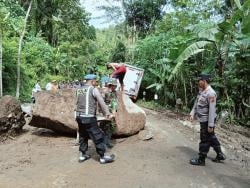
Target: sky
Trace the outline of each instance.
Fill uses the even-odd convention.
[[[100,29],[107,28],[111,25],[114,25],[114,22],[108,22],[107,24],[107,21],[104,16],[104,11],[98,10],[96,7],[104,5],[110,5],[110,4],[114,5],[121,6],[121,3],[115,2],[111,0],[107,1],[108,0],[81,0],[81,3],[84,8],[85,6],[85,10],[90,13],[91,13],[90,25],[92,25],[96,28]],[[102,18],[97,18],[100,17]]]

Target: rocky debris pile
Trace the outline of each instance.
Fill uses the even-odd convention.
[[[0,141],[6,140],[9,137],[15,136],[21,132],[22,130],[22,128],[25,124],[24,114],[23,114],[20,103],[19,102],[17,99],[11,96],[5,96],[0,99]]]
[[[36,94],[36,102],[33,106],[32,113],[32,118],[30,122],[31,126],[42,128],[46,128],[62,134],[76,135],[77,129],[77,124],[74,117],[75,101],[75,90],[71,89],[62,89],[55,92],[41,91]]]

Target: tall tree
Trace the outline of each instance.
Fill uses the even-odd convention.
[[[111,55],[111,61],[116,62],[125,62],[126,48],[124,44],[120,41],[119,41],[114,49],[112,50]]]
[[[3,95],[3,86],[2,77],[3,61],[3,39],[5,24],[6,26],[6,21],[9,16],[9,12],[7,10],[2,7],[0,9],[0,97],[4,96]]]
[[[140,38],[144,38],[151,29],[154,28],[156,21],[162,18],[162,10],[164,6],[167,3],[166,0],[122,0],[122,4],[125,11],[125,20],[128,26],[132,27],[132,36],[135,37],[137,33]]]
[[[123,5],[121,7],[114,5],[108,0],[105,1],[108,2],[108,5],[97,7],[100,9],[104,10],[107,18],[108,19],[114,22],[123,22],[121,21],[125,19],[126,29],[127,35],[131,40],[133,44],[138,38],[145,38],[149,31],[153,29],[155,25],[157,20],[161,19],[163,15],[163,9],[166,4],[167,4],[167,0],[115,0]]]
[[[31,0],[29,4],[28,10],[27,10],[25,18],[24,23],[21,34],[20,35],[18,51],[17,69],[17,81],[16,94],[16,98],[19,98],[20,92],[20,83],[21,85],[20,81],[20,79],[21,81],[20,76],[21,60],[22,44],[26,29],[26,27],[28,19],[31,9],[33,0]]]
[[[2,97],[3,93],[2,77],[2,56],[3,48],[2,50],[3,46],[2,44],[3,42],[3,30],[1,26],[0,31],[0,97]]]

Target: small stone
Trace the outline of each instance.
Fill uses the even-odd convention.
[[[140,140],[145,140],[143,141],[148,140],[149,140],[153,138],[153,135],[151,131],[147,130],[143,130],[139,132],[138,137]]]

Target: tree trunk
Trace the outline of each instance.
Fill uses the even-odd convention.
[[[0,32],[0,99],[3,95],[3,91],[2,78],[2,59],[3,45],[3,32],[1,27]]]
[[[20,75],[21,61],[21,57],[22,43],[25,33],[28,17],[31,10],[32,5],[32,1],[34,0],[31,0],[29,4],[29,8],[28,8],[24,22],[23,30],[22,31],[20,37],[19,43],[18,54],[17,69],[17,84],[16,93],[16,97],[18,100],[20,93]]]
[[[221,86],[219,90],[221,98],[224,99],[226,98],[225,82],[224,77],[224,60],[220,57],[219,56],[218,63],[218,73],[219,77],[221,80],[223,84],[222,88]]]
[[[185,79],[183,79],[184,93],[185,107],[187,107],[187,102],[188,104],[187,100],[188,102],[187,95],[187,91]]]

